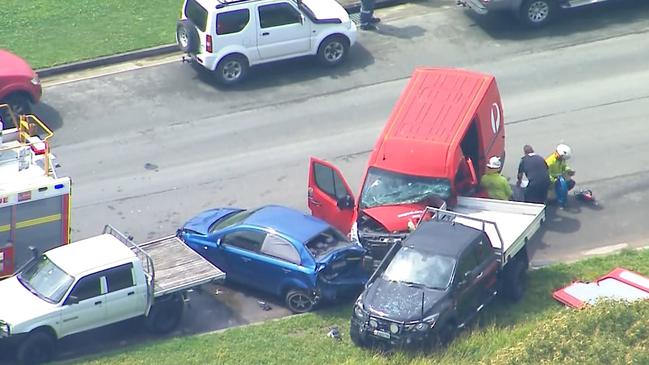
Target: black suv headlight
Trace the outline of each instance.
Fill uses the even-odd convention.
[[[354,314],[355,317],[360,320],[367,320],[369,314],[368,313],[363,307],[361,299],[360,298],[355,302],[353,310]]]
[[[439,312],[427,317],[420,321],[414,323],[410,323],[405,326],[407,331],[415,331],[424,332],[434,327],[439,317]]]

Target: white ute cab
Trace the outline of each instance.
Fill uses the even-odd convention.
[[[190,249],[174,235],[140,244],[136,244],[108,225],[104,234],[49,250],[42,255],[37,255],[13,276],[0,282],[0,344],[13,352],[21,363],[34,364],[51,360],[54,354],[55,342],[61,338],[128,319],[143,316],[147,329],[159,333],[165,333],[174,329],[181,319],[187,292],[190,288],[224,278],[225,274]]]
[[[185,0],[181,14],[181,19],[177,22],[176,37],[180,49],[191,56],[194,61],[213,72],[221,84],[230,85],[242,81],[246,76],[250,66],[281,60],[311,55],[315,55],[322,64],[328,66],[335,66],[343,62],[351,46],[355,43],[357,36],[357,28],[344,8],[334,0]]]

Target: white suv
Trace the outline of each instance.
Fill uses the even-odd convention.
[[[224,84],[236,84],[244,79],[250,66],[285,59],[316,54],[322,64],[332,66],[340,64],[346,57],[350,46],[355,43],[357,35],[356,25],[349,17],[345,9],[334,0],[184,0],[181,18],[177,23],[176,39],[180,48],[208,70],[214,71],[218,81]]]

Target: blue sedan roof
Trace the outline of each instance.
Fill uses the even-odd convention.
[[[274,229],[276,231],[303,243],[331,226],[319,218],[317,218],[303,213],[297,210],[283,206],[269,205],[260,208],[244,220],[244,223],[261,227]]]

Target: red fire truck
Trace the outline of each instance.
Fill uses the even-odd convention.
[[[54,156],[50,153],[49,140],[54,133],[35,115],[25,115],[15,116],[9,112],[11,120],[0,120],[5,128],[13,122],[13,128],[3,129],[0,125],[0,279],[10,275],[31,257],[30,247],[43,251],[69,242],[69,229],[71,182],[70,178],[57,176],[55,169]],[[7,105],[0,105],[0,110],[8,110]]]

